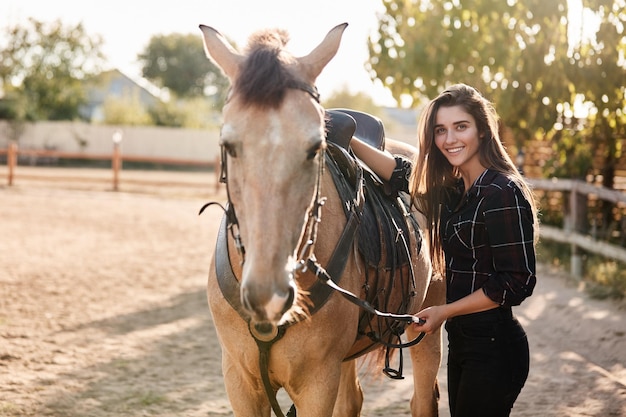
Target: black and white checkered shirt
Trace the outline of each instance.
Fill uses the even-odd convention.
[[[441,229],[442,247],[445,253],[447,286],[447,301],[452,302],[464,297],[481,288],[488,297],[503,306],[519,305],[525,298],[531,295],[536,283],[536,264],[534,244],[533,217],[531,206],[515,183],[503,174],[487,168],[479,177],[464,196],[463,181],[459,182],[456,192],[450,199],[442,210]]]

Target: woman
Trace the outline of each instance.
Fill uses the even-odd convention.
[[[529,350],[525,332],[512,313],[511,307],[519,304],[532,293],[535,283],[535,242],[538,235],[538,224],[534,198],[530,189],[505,151],[498,133],[498,118],[493,106],[472,87],[460,83],[447,89],[431,102],[422,114],[419,133],[419,153],[415,163],[374,150],[361,142],[353,141],[355,154],[396,187],[410,190],[418,209],[424,213],[430,227],[431,250],[435,271],[445,275],[447,286],[447,304],[424,309],[415,316],[425,320],[424,325],[414,324],[415,330],[431,333],[445,322],[449,340],[448,371],[449,404],[452,417],[493,417],[509,416],[511,409],[527,378],[529,369]]]

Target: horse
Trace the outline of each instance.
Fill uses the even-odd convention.
[[[200,25],[206,54],[229,79],[231,86],[223,110],[219,144],[222,152],[221,175],[225,183],[228,201],[210,267],[207,289],[208,303],[222,351],[222,369],[226,391],[235,417],[283,415],[276,398],[277,391],[283,388],[294,404],[288,414],[301,417],[360,416],[363,400],[356,359],[378,352],[385,346],[392,349],[407,346],[400,343],[380,343],[384,336],[373,331],[367,338],[360,329],[370,323],[388,320],[373,313],[382,313],[364,300],[377,284],[387,307],[401,307],[395,312],[416,313],[424,306],[441,303],[443,291],[433,278],[426,238],[420,243],[420,226],[410,230],[407,246],[411,247],[408,265],[400,266],[407,285],[391,284],[385,288],[373,279],[374,275],[387,273],[387,269],[364,261],[354,237],[359,234],[359,217],[349,214],[331,173],[328,153],[339,148],[327,141],[328,113],[321,105],[314,81],[337,52],[347,23],[334,27],[308,55],[297,57],[287,51],[288,32],[280,29],[256,31],[243,53],[234,48],[222,34],[212,27]],[[413,369],[414,392],[409,405],[414,416],[438,416],[438,395],[437,374],[441,359],[441,335],[436,332],[409,348]],[[405,323],[395,328],[414,342],[423,337]],[[357,195],[350,210],[357,212],[364,197]],[[363,169],[350,167],[361,179]]]

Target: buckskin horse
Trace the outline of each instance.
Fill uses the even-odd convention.
[[[376,351],[375,360],[391,378],[402,378],[402,349],[408,346],[413,370],[414,390],[410,405],[413,416],[437,416],[438,387],[436,378],[441,359],[441,334],[423,336],[410,329],[411,315],[424,306],[442,302],[441,286],[434,285],[426,239],[405,200],[385,190],[385,186],[353,157],[348,144],[353,135],[370,141],[377,136],[376,146],[392,148],[373,118],[355,112],[323,109],[314,82],[329,61],[336,55],[346,23],[334,27],[308,55],[296,58],[285,49],[288,34],[282,30],[263,30],[251,35],[245,54],[237,51],[217,30],[201,24],[206,53],[230,79],[231,88],[223,109],[220,143],[222,154],[221,173],[228,199],[210,269],[207,292],[209,305],[222,349],[222,368],[226,389],[235,417],[283,415],[275,394],[284,388],[293,404],[288,414],[302,417],[359,416],[364,401],[355,359]],[[401,362],[397,370],[390,365]]]

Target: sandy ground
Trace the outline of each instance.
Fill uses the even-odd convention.
[[[208,200],[223,199],[223,191],[215,195],[214,174],[122,172],[120,192],[111,192],[110,171],[61,169],[19,168],[14,187],[0,186],[0,416],[190,416],[232,416],[220,372],[220,350],[206,302],[205,283],[220,213],[215,208],[198,217],[198,208]],[[536,293],[515,311],[529,333],[532,359],[531,374],[512,415],[518,417],[581,416],[626,416],[626,309],[614,303],[592,300],[560,274],[541,266]],[[364,377],[365,402],[363,416],[408,417],[412,379],[393,381],[377,375]],[[444,394],[440,406],[441,416],[448,416],[445,392],[445,359],[440,374]],[[289,399],[280,397],[286,411]]]

